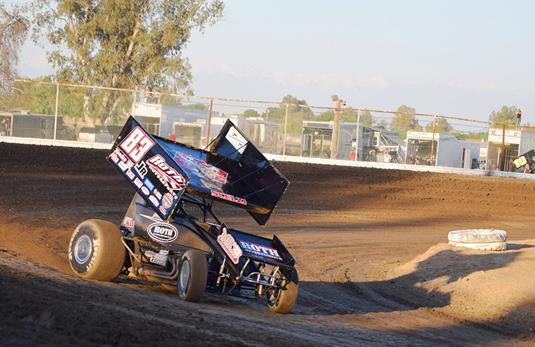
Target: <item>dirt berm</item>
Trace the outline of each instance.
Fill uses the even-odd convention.
[[[532,197],[535,192],[535,182],[509,179],[283,163],[275,164],[292,181],[289,189],[266,227],[260,227],[245,213],[224,207],[220,210],[226,223],[240,229],[268,236],[277,234],[296,257],[301,280],[299,300],[293,313],[284,316],[268,313],[264,302],[209,294],[200,304],[182,302],[173,294],[156,287],[122,278],[112,283],[85,282],[73,276],[67,265],[66,250],[71,231],[84,219],[100,218],[119,223],[132,195],[131,189],[104,159],[106,151],[18,145],[0,143],[0,340],[2,345],[140,345],[144,344],[189,345],[383,345],[531,345],[535,343],[533,314],[535,282],[531,273],[535,265],[534,217]],[[459,251],[446,245],[448,231],[467,228],[494,228],[507,230],[512,249],[498,253]]]

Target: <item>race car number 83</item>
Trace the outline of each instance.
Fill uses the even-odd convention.
[[[125,139],[121,142],[120,147],[129,157],[133,162],[137,164],[154,145],[154,141],[139,127],[136,127],[129,133]]]

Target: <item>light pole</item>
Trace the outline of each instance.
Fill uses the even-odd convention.
[[[331,99],[335,104],[334,118],[334,122],[332,131],[331,148],[331,159],[336,159],[337,152],[339,139],[340,117],[340,112],[344,104],[345,106],[345,101],[341,99],[336,95],[331,95]]]
[[[358,161],[359,147],[360,131],[360,116],[361,114],[358,110],[357,113],[357,129],[356,133],[355,150],[355,161]]]

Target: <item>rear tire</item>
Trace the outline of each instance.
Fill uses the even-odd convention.
[[[72,270],[79,276],[83,278],[101,281],[110,281],[117,277],[123,268],[125,259],[126,251],[124,246],[121,241],[122,235],[118,227],[114,224],[106,221],[95,219],[90,219],[81,223],[74,231],[69,244],[69,262]]]
[[[183,254],[177,281],[177,292],[182,300],[187,301],[195,302],[200,300],[204,293],[207,281],[208,267],[205,254],[201,252],[192,250],[188,250]]]
[[[270,311],[281,314],[287,314],[292,310],[295,305],[297,299],[299,282],[297,270],[293,269],[290,279],[283,278],[283,287],[280,289],[275,289],[271,288],[267,290],[267,301]]]

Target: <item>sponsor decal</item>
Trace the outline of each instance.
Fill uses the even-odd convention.
[[[166,250],[161,250],[157,253],[149,250],[145,250],[147,251],[144,251],[144,255],[149,259],[149,262],[162,266],[165,266],[167,263],[169,252]]]
[[[149,135],[144,132],[141,127],[138,126],[131,131],[119,145],[119,146],[124,152],[133,162],[137,164],[156,143],[151,139]]]
[[[145,163],[142,161],[135,165],[135,169],[141,178],[145,178],[146,174],[147,174],[148,170]]]
[[[167,164],[164,158],[160,155],[156,155],[148,159],[147,163],[149,168],[173,196],[176,192],[181,191],[186,186],[186,181],[184,177],[174,169]]]
[[[135,223],[134,219],[130,217],[125,217],[122,222],[121,225],[122,226],[126,229],[132,232],[134,231]]]
[[[126,157],[119,149],[115,149],[113,153],[110,156],[111,160],[124,172],[129,172],[133,165],[134,165],[131,160]]]
[[[174,199],[172,195],[168,193],[165,193],[163,196],[162,201],[162,205],[167,209],[168,209],[172,206],[173,202]]]
[[[516,158],[513,162],[516,168],[520,168],[522,166],[526,165],[528,162],[526,157],[525,156],[521,156],[521,157]]]
[[[232,195],[217,191],[212,190],[211,192],[211,196],[214,197],[225,200],[235,203],[243,205],[247,205],[247,200],[243,198],[236,197]]]
[[[154,184],[148,179],[146,179],[143,181],[145,186],[150,190],[154,190]]]
[[[212,165],[203,160],[198,159],[181,152],[176,152],[174,158],[175,161],[182,167],[184,167],[200,176],[216,183],[219,185],[223,185],[227,182],[228,174],[227,172]]]
[[[238,264],[240,258],[243,254],[242,250],[236,242],[236,241],[231,234],[227,233],[227,228],[223,226],[223,233],[218,236],[217,240],[219,244],[234,264]]]
[[[136,165],[118,148],[116,148],[109,157],[123,172],[126,176],[139,190],[141,194],[147,197],[154,207],[159,208],[161,204],[162,193],[157,190],[152,182],[147,178],[142,178],[147,175],[148,170],[144,162],[141,162]]]
[[[177,228],[170,224],[159,222],[150,224],[147,230],[148,235],[154,240],[158,242],[166,243],[175,241],[178,236],[178,232]]]
[[[160,253],[155,253],[149,260],[150,262],[161,266],[165,266],[167,263],[168,255],[166,254],[162,254],[161,250]]]
[[[150,195],[149,198],[150,202],[155,206],[159,206],[160,202],[154,195]]]
[[[239,132],[235,127],[230,127],[225,137],[234,148],[241,154],[243,154],[248,142],[247,141]]]
[[[274,258],[272,259],[282,260],[276,249],[257,244],[250,242],[240,240],[239,242],[241,247],[247,252],[260,256],[265,257]]]

